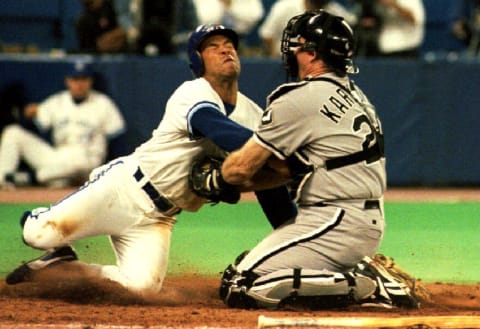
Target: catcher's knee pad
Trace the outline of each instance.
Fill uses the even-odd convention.
[[[263,308],[274,309],[281,308],[287,305],[296,306],[302,306],[314,309],[346,307],[348,305],[355,304],[359,301],[374,293],[376,286],[374,282],[369,278],[364,276],[351,273],[340,273],[325,271],[297,269],[283,269],[258,278],[252,283],[251,287],[245,290],[244,294],[255,301],[256,306]]]

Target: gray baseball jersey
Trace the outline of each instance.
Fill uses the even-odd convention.
[[[380,243],[384,230],[383,207],[383,194],[386,187],[385,160],[383,154],[383,141],[380,124],[374,108],[362,92],[347,77],[341,78],[333,74],[326,74],[319,77],[296,83],[283,84],[269,96],[267,109],[254,135],[255,141],[282,160],[300,154],[305,163],[312,164],[315,169],[304,177],[298,187],[297,198],[299,213],[294,222],[277,229],[256,246],[250,252],[238,266],[238,272],[251,271],[260,276],[285,269],[299,268],[315,270],[343,271],[351,268],[366,255],[373,255]]]
[[[298,150],[317,168],[303,187],[299,203],[313,203],[329,200],[348,199],[377,199],[381,197],[386,187],[385,159],[381,158],[376,161],[362,161],[333,170],[327,170],[325,162],[329,159],[333,159],[362,151],[376,142],[375,132],[381,133],[380,123],[373,107],[362,92],[356,87],[352,92],[348,78],[340,79],[331,74],[323,76],[338,82],[342,87],[329,81],[307,81],[282,86],[270,96],[272,100],[255,135],[257,142],[274,153],[279,159],[285,159]],[[304,93],[312,96],[305,98]],[[292,89],[284,94],[287,89]]]

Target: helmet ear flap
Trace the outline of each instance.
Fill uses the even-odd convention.
[[[190,61],[189,66],[191,70],[196,77],[198,77],[202,76],[204,72],[203,63],[200,52],[196,50],[190,53]]]

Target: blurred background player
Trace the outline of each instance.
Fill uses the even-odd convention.
[[[36,181],[40,184],[55,187],[61,187],[75,185],[85,180],[91,170],[106,161],[109,149],[109,143],[114,140],[125,132],[126,126],[123,118],[115,103],[108,96],[93,89],[94,73],[89,63],[82,61],[77,61],[71,65],[65,77],[65,84],[67,89],[52,95],[42,102],[29,104],[24,108],[24,115],[26,119],[32,119],[41,134],[50,131],[52,143],[17,124],[13,124],[4,128],[0,145],[0,184],[5,185],[16,185],[15,174],[22,159],[33,169]],[[123,152],[120,144],[117,152]]]

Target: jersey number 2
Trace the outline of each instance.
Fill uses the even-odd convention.
[[[354,119],[353,128],[354,131],[357,132],[361,129],[362,124],[366,124],[369,127],[370,131],[365,137],[363,144],[362,142],[362,147],[365,152],[370,152],[373,150],[370,148],[376,148],[378,152],[373,152],[372,156],[367,159],[366,162],[369,163],[379,160],[382,157],[384,157],[384,149],[383,136],[380,131],[377,131],[370,121],[367,115],[363,114],[358,116]],[[376,143],[370,147],[372,140],[373,142],[376,138]]]

